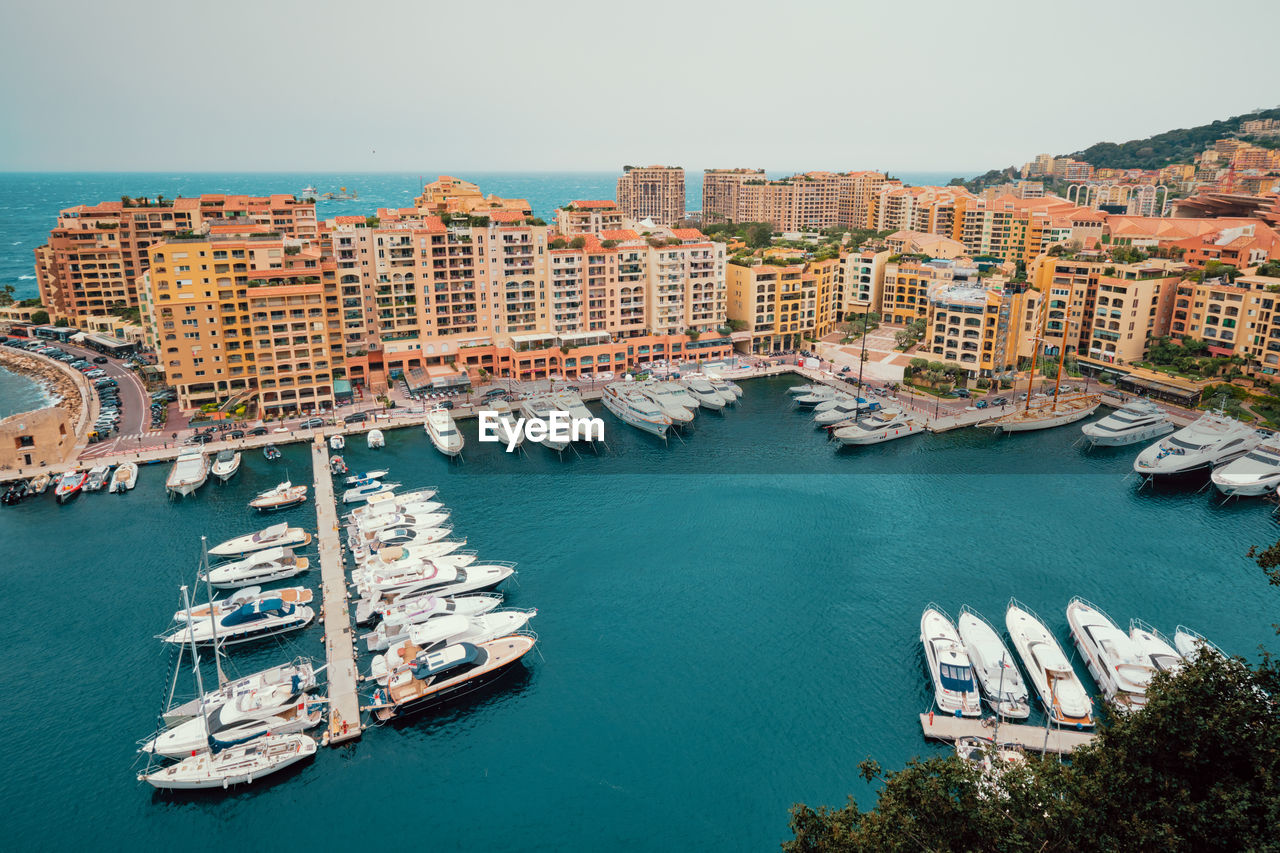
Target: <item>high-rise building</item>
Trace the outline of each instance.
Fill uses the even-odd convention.
[[[768,179],[763,169],[739,169],[704,169],[702,193],[702,221],[704,225],[731,222],[756,221],[742,218],[743,208],[740,198],[744,184],[762,184]]]
[[[875,228],[875,199],[884,187],[901,187],[901,182],[887,179],[883,173],[867,171],[846,173],[810,172],[779,179],[767,179],[763,170],[734,169],[730,170],[707,170],[704,174],[703,222],[710,224],[720,222],[768,222],[779,232],[816,231],[836,227],[859,229]]]
[[[683,168],[668,166],[633,167],[628,166],[617,182],[617,197],[618,205],[627,217],[639,221],[648,219],[659,225],[673,225],[685,216],[685,177]]]
[[[1028,264],[1052,243],[1076,241],[1085,246],[1101,237],[1107,216],[1099,211],[1077,205],[1055,196],[1025,199],[1004,196],[994,199],[957,198],[952,238],[963,242],[968,252],[975,256],[988,256]]]

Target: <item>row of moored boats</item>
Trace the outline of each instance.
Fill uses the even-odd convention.
[[[28,498],[42,495],[52,486],[55,499],[58,503],[65,503],[81,493],[105,490],[122,495],[136,487],[139,467],[131,460],[116,465],[105,464],[91,467],[77,467],[62,473],[43,473],[29,479],[12,482],[0,497],[0,504],[15,505]]]
[[[898,408],[886,407],[877,401],[872,401],[827,385],[807,384],[787,389],[798,409],[812,411],[815,427],[826,429],[832,439],[844,446],[877,444],[922,433],[926,429],[923,422]]]

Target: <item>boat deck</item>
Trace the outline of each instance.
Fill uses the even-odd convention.
[[[339,524],[327,446],[323,436],[318,436],[312,445],[312,456],[318,526],[319,555],[322,578],[322,600],[330,709],[327,743],[332,746],[359,738],[362,731],[359,700],[356,690],[358,679],[344,563],[339,541]]]
[[[1028,751],[1065,754],[1092,741],[1096,735],[1090,732],[1054,728],[1049,730],[1047,740],[1045,727],[1002,723],[998,732],[1000,742],[1018,744]],[[924,737],[931,739],[952,742],[961,737],[969,736],[991,738],[994,730],[978,718],[959,718],[939,713],[923,713],[919,715]]]

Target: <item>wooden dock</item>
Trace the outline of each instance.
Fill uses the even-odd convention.
[[[1096,737],[1092,732],[1051,728],[1046,741],[1046,731],[1044,727],[1007,723],[999,725],[998,735],[1000,743],[1010,743],[1019,745],[1029,752],[1045,752],[1057,754],[1065,754],[1080,746],[1090,743]],[[991,739],[994,729],[986,724],[985,720],[974,718],[960,718],[950,715],[922,713],[920,719],[924,737],[931,739],[953,742],[960,737],[971,736]]]
[[[355,649],[348,601],[345,567],[339,540],[339,524],[328,452],[323,436],[317,436],[312,445],[314,493],[318,524],[319,555],[322,577],[322,607],[329,693],[329,725],[325,739],[330,746],[360,738],[362,730],[359,701],[357,692],[358,676],[355,660]]]

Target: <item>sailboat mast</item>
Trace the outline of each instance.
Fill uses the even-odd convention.
[[[205,695],[199,663],[198,651],[194,636],[193,619],[191,613],[191,604],[189,591],[186,585],[181,586],[187,618],[188,639],[192,648],[193,669],[196,681],[199,707],[199,714],[207,743],[210,737],[207,717],[205,710]]]
[[[1054,388],[1054,396],[1051,411],[1056,411],[1056,407],[1059,395],[1059,391],[1065,356],[1065,342],[1060,347],[1059,357]]]
[[[862,345],[859,365],[858,380],[858,395],[863,394],[863,368],[865,363],[866,351],[866,339],[870,308],[870,302],[864,309],[864,319],[862,339],[861,343]],[[855,398],[855,423],[859,420],[862,409],[859,401]]]
[[[1024,411],[1029,412],[1033,391],[1034,377],[1039,351],[1044,342],[1044,334],[1049,300],[1046,295],[1043,302],[1037,324],[1036,334],[1033,340],[1033,352],[1031,365],[1029,373],[1027,391]]]
[[[216,628],[217,620],[217,612],[214,603],[210,577],[210,570],[208,560],[207,537],[202,536],[202,554],[203,572],[207,588],[215,663],[219,688],[226,684],[227,680],[221,666],[220,659],[220,652]]]

